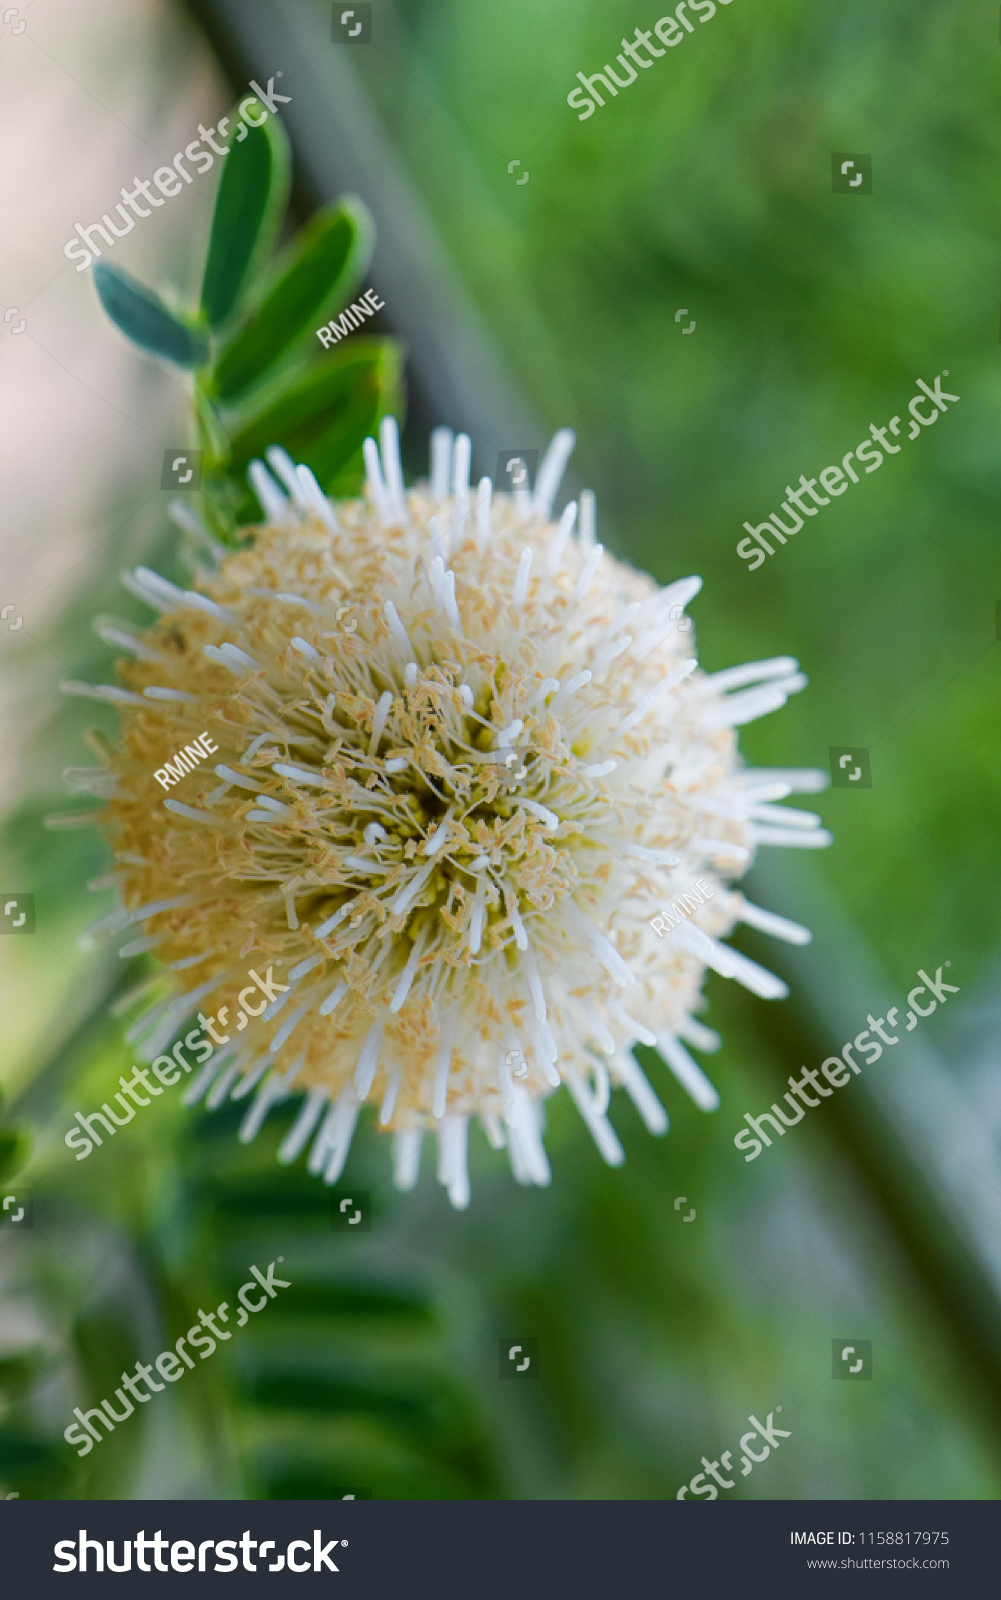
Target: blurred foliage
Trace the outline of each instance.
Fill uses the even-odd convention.
[[[751,761],[826,766],[831,743],[871,747],[873,790],[819,797],[837,843],[817,864],[896,977],[952,957],[967,993],[997,957],[999,908],[982,880],[997,834],[997,431],[996,6],[862,0],[736,0],[582,125],[565,103],[578,69],[594,73],[646,19],[626,0],[585,7],[414,2],[380,8],[381,46],[351,59],[504,352],[547,422],[576,427],[580,470],[599,492],[600,538],[664,580],[699,570],[707,584],[695,608],[701,659],[710,669],[789,650],[814,681],[784,712],[741,732]],[[38,1072],[11,1127],[35,1123],[36,1228],[7,1269],[13,1302],[34,1306],[41,1325],[0,1356],[0,1477],[23,1495],[147,1495],[671,1498],[707,1455],[732,1447],[746,1416],[782,1406],[794,1438],[732,1492],[747,1498],[997,1498],[998,1443],[975,1412],[901,1262],[900,1240],[830,1142],[820,1112],[752,1168],[735,1161],[730,1140],[744,1108],[764,1105],[797,1067],[770,1007],[710,976],[708,1017],[725,1039],[712,1068],[725,1109],[704,1118],[658,1064],[645,1063],[673,1118],[669,1137],[654,1141],[614,1097],[627,1165],[605,1169],[562,1095],[548,1104],[553,1189],[523,1193],[477,1134],[471,1146],[472,1207],[455,1217],[426,1169],[412,1197],[391,1190],[387,1144],[364,1120],[338,1191],[371,1193],[373,1231],[351,1240],[332,1232],[327,1189],[273,1161],[289,1113],[275,1112],[252,1148],[235,1141],[238,1108],[193,1115],[169,1097],[82,1164],[60,1142],[75,1109],[96,1106],[130,1063],[118,1025],[97,1026]],[[258,246],[274,219],[265,202],[213,229],[203,311],[162,311],[210,353],[192,372],[206,462],[204,515],[227,541],[252,514],[243,478],[248,459],[282,442],[335,493],[357,485],[360,440],[396,393],[393,348],[359,339],[310,361],[308,331],[346,302],[372,250],[366,212],[348,200],[317,214],[265,277]],[[113,1393],[116,1373],[172,1344],[198,1313],[280,1254],[291,1285],[254,1325],[79,1462],[59,1437],[72,1408]],[[927,435],[828,509],[753,575],[734,553],[744,520],[761,521],[800,477],[836,460],[946,367],[963,403]],[[6,843],[70,922],[83,919],[73,887],[101,869],[78,834],[39,837],[40,802],[19,812]],[[854,1333],[875,1343],[875,1380],[857,1385],[830,1382],[831,1337]],[[280,129],[247,144],[246,192],[281,194]],[[831,150],[873,154],[872,196],[831,194]],[[499,1341],[538,1336],[542,1371],[535,1382],[498,1381]],[[159,309],[141,290],[132,330],[155,340]],[[83,661],[82,618],[95,598],[82,589],[66,627]],[[32,950],[38,985],[48,981],[49,952]],[[516,156],[532,178],[517,187],[505,169]],[[698,327],[684,338],[674,316],[684,306]],[[821,926],[811,958],[834,959]],[[473,441],[489,471],[497,441]],[[968,1055],[956,1045],[946,1057],[961,1077]]]

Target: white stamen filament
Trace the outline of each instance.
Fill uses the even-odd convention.
[[[258,793],[263,791],[264,785],[246,776],[223,764],[218,764],[214,770],[217,776],[226,780],[229,786],[235,785],[243,789]]]
[[[380,439],[382,464],[390,507],[393,515],[400,521],[408,520],[404,482],[400,454],[398,425],[395,417],[388,413],[380,422]]]
[[[482,555],[485,551],[491,535],[491,504],[493,488],[491,481],[487,476],[480,480],[477,491],[476,508],[476,520],[477,524],[476,543],[478,553]]]
[[[581,492],[580,499],[580,518],[579,541],[581,551],[586,555],[594,548],[596,524],[596,500],[593,490],[586,489]]]
[[[168,798],[163,801],[164,808],[189,820],[215,828],[222,826],[224,818],[199,808],[192,807],[184,803]]]
[[[698,683],[701,692],[722,692],[754,683],[782,677],[797,671],[798,663],[793,657],[780,657],[750,663],[709,674]]]
[[[625,1158],[621,1145],[613,1129],[604,1116],[597,1115],[593,1109],[591,1098],[578,1074],[572,1070],[567,1070],[566,1081],[571,1095],[603,1158],[609,1165],[616,1166],[621,1165]]]
[[[539,466],[533,502],[533,509],[538,515],[549,519],[554,499],[576,440],[573,430],[565,428],[559,430],[553,438]]]
[[[529,579],[533,556],[532,550],[526,547],[522,552],[519,562],[513,592],[513,602],[516,607],[520,608],[524,603],[527,596]]]
[[[326,1016],[330,1015],[348,991],[348,984],[341,979],[319,1007],[319,1015]]]
[[[819,769],[772,769],[758,768],[738,771],[732,775],[731,782],[737,785],[753,786],[761,781],[787,784],[790,792],[797,793],[815,793],[826,789],[830,783],[830,777],[827,772]]]
[[[275,762],[271,768],[277,774],[314,787],[323,788],[330,788],[329,783],[318,773],[289,763]],[[249,783],[245,779],[242,787],[250,787]]]
[[[566,701],[583,687],[591,681],[593,675],[590,669],[584,669],[567,680],[559,689],[558,709],[563,710]],[[557,705],[555,701],[550,710],[557,710]]]
[[[290,981],[295,981],[304,976],[327,959],[325,955],[319,954],[307,958],[292,968],[288,975]]]
[[[706,1026],[694,1018],[688,1018],[679,1030],[680,1035],[696,1048],[706,1052],[714,1052],[721,1048],[722,1042],[721,1036],[714,1030]]]
[[[382,693],[375,709],[372,732],[369,740],[368,751],[369,756],[375,756],[393,702],[393,694],[387,690]]]
[[[184,591],[183,600],[187,607],[202,611],[216,620],[233,624],[237,620],[233,613],[207,597],[195,591]]]
[[[150,919],[164,912],[188,906],[194,903],[196,898],[194,894],[184,894],[179,896],[148,903],[128,913],[128,920],[133,923]]]
[[[811,942],[812,934],[810,930],[793,921],[758,907],[740,896],[740,907],[738,915],[740,921],[761,931],[793,944],[801,945]]]
[[[432,1114],[436,1120],[441,1120],[445,1114],[447,1103],[447,1091],[457,1019],[457,1011],[453,1008],[446,1016],[441,1027],[440,1042],[433,1089]]]
[[[435,855],[445,847],[448,839],[448,825],[451,815],[451,811],[437,826],[427,838],[423,847],[424,853],[430,856]]]
[[[731,841],[698,836],[691,839],[690,844],[692,849],[708,857],[720,857],[724,859],[731,859],[738,862],[743,862],[750,859],[751,852],[744,847]]]
[[[518,804],[539,818],[545,825],[549,831],[554,831],[559,827],[560,818],[548,808],[540,803],[529,799],[519,798]]]
[[[628,732],[642,720],[653,706],[668,692],[676,687],[696,669],[698,662],[693,658],[689,658],[677,667],[652,691],[642,696],[635,709],[624,718],[616,730],[616,736],[620,737]]]
[[[833,835],[825,829],[817,828],[810,831],[800,831],[796,828],[786,828],[754,826],[752,830],[753,843],[757,846],[781,846],[789,848],[823,848],[832,842]]]
[[[584,912],[571,901],[564,903],[566,907],[565,914],[585,940],[594,956],[621,988],[636,982],[635,976],[611,943],[591,922]]]
[[[288,1165],[295,1161],[305,1147],[328,1100],[328,1091],[326,1087],[319,1087],[309,1091],[293,1123],[277,1151],[276,1158],[282,1165]]]
[[[235,677],[244,678],[248,669],[224,655],[221,649],[213,645],[203,645],[203,652],[205,656],[216,664],[224,667]]]
[[[443,598],[446,615],[451,626],[458,632],[462,632],[461,618],[458,610],[455,591],[456,582],[455,573],[449,569],[445,574],[443,590]]]
[[[217,953],[214,949],[195,955],[168,964],[168,970],[175,971],[182,971],[201,963],[202,961],[213,958]]]
[[[289,503],[276,484],[262,461],[254,459],[250,464],[247,475],[252,489],[268,522],[281,524],[287,516]]]
[[[389,1011],[394,1014],[400,1011],[410,991],[427,938],[427,930],[422,930],[418,938],[413,944],[402,973],[389,1005]]]
[[[701,1110],[709,1112],[717,1109],[720,1103],[720,1096],[715,1087],[677,1038],[667,1033],[659,1033],[657,1044],[658,1052],[678,1081]]]
[[[312,662],[319,662],[323,659],[314,646],[300,636],[294,636],[290,641],[292,647],[296,652]]]
[[[289,453],[281,446],[273,445],[266,449],[265,458],[272,473],[282,482],[295,505],[302,509],[306,503],[304,493],[297,474],[296,465]]]
[[[363,442],[363,455],[367,485],[371,499],[381,523],[385,526],[393,520],[392,508],[382,472],[378,449],[374,439],[368,436]]]
[[[292,1013],[284,1022],[272,1040],[270,1046],[271,1053],[275,1054],[284,1046],[294,1029],[312,1006],[312,999],[307,997]]]
[[[402,1079],[402,1065],[397,1065],[390,1074],[378,1117],[379,1124],[384,1127],[388,1124],[393,1115]]]
[[[384,613],[395,641],[402,653],[405,662],[412,662],[415,652],[407,632],[400,619],[395,606],[391,601],[386,601],[384,608]]]
[[[97,634],[104,642],[126,651],[141,660],[162,665],[166,659],[161,652],[155,650],[122,627],[110,622],[100,622],[95,625]]]
[[[560,681],[552,677],[546,677],[526,703],[525,710],[530,711],[542,703],[549,694],[560,691]]]
[[[408,884],[404,886],[390,908],[390,915],[397,916],[403,913],[408,907],[412,901],[423,889],[437,864],[436,860],[432,859],[419,869]]]
[[[431,468],[430,489],[432,497],[438,500],[447,499],[451,477],[452,440],[453,436],[451,430],[445,427],[436,427],[430,435],[431,455]]]
[[[308,466],[301,464],[296,468],[296,476],[303,497],[309,508],[319,519],[330,532],[340,532],[340,526],[333,508],[312,471]]]
[[[474,956],[479,952],[483,929],[486,917],[486,906],[485,899],[486,885],[484,877],[479,877],[477,884],[471,918],[469,935],[471,952]],[[485,859],[481,857],[478,861]]]
[[[592,669],[596,674],[602,671],[629,648],[632,643],[632,636],[624,635],[614,641],[592,658]]]
[[[549,549],[544,570],[548,577],[554,578],[559,570],[567,541],[573,530],[578,511],[577,502],[571,502],[564,510]]]
[[[745,815],[754,822],[770,823],[807,830],[811,830],[821,825],[822,820],[819,814],[764,804],[749,806]]]
[[[646,1026],[629,1015],[621,1004],[614,1000],[609,1000],[606,1005],[610,1014],[619,1024],[629,1036],[629,1044],[636,1038],[645,1045],[652,1047],[656,1046],[657,1040],[656,1035]]]
[[[370,1093],[378,1063],[385,1020],[381,1015],[372,1024],[365,1038],[358,1060],[354,1077],[354,1085],[360,1101],[364,1102]]]
[[[603,554],[603,546],[596,544],[588,555],[574,588],[573,597],[578,602],[585,598],[596,574]]]
[[[639,1065],[629,1050],[622,1050],[617,1055],[613,1064],[613,1069],[636,1107],[648,1132],[656,1136],[666,1133],[669,1127],[669,1118]]]
[[[122,704],[141,705],[145,703],[142,696],[112,685],[94,685],[74,680],[62,681],[59,686],[61,692],[72,695]]]
[[[421,1148],[423,1137],[422,1129],[418,1128],[397,1133],[394,1138],[394,1186],[402,1192],[410,1192],[418,1181]]]
[[[454,443],[452,478],[452,491],[457,510],[455,531],[460,540],[464,531],[464,524],[470,488],[471,442],[467,434],[462,433],[457,436]]]

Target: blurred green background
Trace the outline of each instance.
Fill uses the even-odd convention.
[[[0,82],[66,111],[35,165],[61,172],[40,208],[23,182],[14,199],[24,235],[4,297],[28,307],[29,337],[0,355],[0,401],[26,442],[15,475],[9,554],[26,627],[0,644],[13,765],[4,838],[5,881],[37,895],[38,935],[0,943],[5,1127],[29,1129],[35,1152],[10,1183],[34,1191],[36,1228],[0,1232],[0,1481],[10,1493],[64,1497],[673,1498],[679,1486],[778,1405],[791,1438],[730,1493],[750,1499],[995,1499],[1001,1489],[1001,1111],[998,892],[998,379],[998,6],[920,0],[734,0],[583,124],[565,102],[579,71],[595,73],[660,12],[629,1],[376,0],[370,47],[331,46],[329,7],[288,0],[241,21],[239,6],[96,5],[85,38],[66,4],[0,41]],[[463,372],[483,404],[472,424],[474,472],[493,472],[499,449],[540,445],[562,424],[579,435],[567,492],[597,490],[600,539],[663,581],[699,571],[706,587],[692,608],[701,663],[710,669],[781,653],[799,656],[811,688],[741,735],[749,763],[827,767],[831,745],[869,748],[873,788],[811,797],[836,839],[826,853],[761,851],[749,897],[813,926],[814,944],[794,953],[739,934],[735,942],[793,982],[792,1000],[766,1004],[711,976],[705,1018],[725,1039],[708,1069],[724,1103],[705,1117],[651,1059],[645,1063],[673,1118],[667,1138],[651,1140],[628,1104],[612,1104],[628,1162],[607,1170],[563,1095],[549,1102],[552,1189],[521,1191],[479,1135],[471,1143],[471,1209],[455,1216],[428,1168],[412,1197],[391,1190],[387,1142],[364,1126],[339,1189],[371,1192],[376,1221],[359,1240],[332,1233],[325,1187],[273,1161],[289,1115],[274,1114],[249,1150],[234,1140],[240,1110],[188,1113],[171,1096],[79,1167],[61,1142],[74,1110],[99,1104],[133,1060],[106,1002],[144,975],[143,962],[78,953],[77,933],[112,903],[83,887],[109,864],[96,832],[44,833],[41,816],[69,809],[58,773],[86,760],[78,730],[116,719],[56,696],[59,678],[107,680],[111,653],[89,635],[94,611],[139,615],[114,582],[128,560],[171,569],[175,544],[156,485],[163,448],[185,434],[179,381],[123,345],[60,252],[75,219],[89,220],[180,131],[217,118],[250,74],[263,83],[283,63],[302,221],[319,199],[316,162],[340,155],[346,117],[379,153],[369,185],[345,170],[381,226],[371,281],[388,301],[382,326],[410,352],[407,460],[423,460],[429,420],[464,426],[429,354],[475,326],[488,357]],[[281,1253],[293,1286],[247,1334],[79,1462],[60,1440],[72,1408],[112,1395],[120,1371],[172,1344],[196,1314]],[[960,995],[749,1168],[731,1145],[744,1112],[764,1109],[801,1065],[818,1063],[947,960]],[[945,369],[961,402],[750,574],[734,547],[795,483],[841,457]],[[215,178],[117,247],[115,262],[149,281],[196,284]],[[872,1339],[872,1381],[832,1383],[831,1342]],[[833,150],[872,155],[872,195],[832,193]],[[429,237],[463,292],[454,319],[424,295]],[[500,1382],[499,1340],[538,1338],[540,1377]],[[92,187],[84,197],[65,171],[70,136]],[[73,455],[92,410],[107,424]],[[123,154],[109,118],[139,133]],[[56,504],[77,542],[55,539]]]

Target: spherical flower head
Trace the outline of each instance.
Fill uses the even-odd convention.
[[[770,999],[786,992],[780,980],[720,942],[740,919],[799,942],[807,931],[752,906],[728,886],[762,843],[826,844],[818,818],[773,805],[793,790],[822,787],[823,774],[748,772],[739,765],[734,727],[782,704],[804,681],[788,657],[706,676],[698,671],[686,606],[701,586],[695,577],[661,588],[595,543],[592,495],[553,518],[551,507],[574,436],[557,434],[530,493],[494,494],[489,479],[469,488],[469,439],[435,430],[430,481],[404,490],[395,423],[387,418],[380,443],[366,441],[367,495],[332,506],[309,473],[277,449],[250,470],[266,518],[249,543],[184,592],[142,567],[125,581],[162,615],[141,637],[104,625],[136,658],[120,665],[121,686],[92,692],[120,702],[125,726],[90,788],[109,798],[103,820],[115,850],[122,909],[104,921],[108,932],[139,922],[146,932],[123,951],[154,950],[174,988],[127,1035],[152,1060],[198,1010],[200,1026],[174,1047],[174,1060],[192,1071],[187,1051],[212,1050],[184,1097],[216,1104],[254,1094],[240,1137],[253,1138],[273,1104],[304,1095],[278,1156],[290,1162],[309,1146],[309,1170],[333,1184],[341,1174],[361,1105],[372,1103],[379,1127],[395,1134],[395,1181],[413,1186],[424,1131],[438,1135],[438,1174],[457,1207],[468,1203],[467,1127],[475,1117],[523,1184],[550,1180],[542,1139],[544,1099],[565,1085],[607,1162],[624,1159],[609,1113],[611,1087],[622,1087],[653,1134],[667,1130],[667,1115],[630,1048],[651,1044],[701,1108],[714,1109],[719,1096],[686,1047],[713,1048],[717,1037],[697,1020],[707,966]]]

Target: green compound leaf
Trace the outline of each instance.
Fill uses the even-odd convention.
[[[358,338],[346,348],[315,366],[289,386],[232,438],[232,462],[243,470],[254,457],[262,457],[269,444],[280,443],[294,455],[293,442],[311,441],[326,430],[335,411],[362,398],[376,394],[383,380],[382,370],[393,355],[392,349],[382,341]]]
[[[277,116],[271,114],[261,125],[248,127],[235,110],[230,116],[230,148],[224,164],[215,208],[201,294],[202,315],[213,329],[223,323],[235,309],[255,262],[267,249],[286,201],[289,169],[288,140]],[[252,101],[258,112],[264,109],[257,100]],[[240,139],[238,125],[247,129]]]
[[[207,339],[201,331],[191,327],[170,311],[157,294],[121,270],[102,262],[94,267],[95,286],[104,310],[126,336],[141,347],[182,367],[195,368],[204,363],[208,349]]]
[[[252,385],[305,334],[311,335],[336,307],[347,300],[370,262],[374,240],[374,225],[365,205],[353,196],[319,212],[300,233],[278,270],[280,274],[258,310],[222,351],[214,373],[215,389],[221,399],[230,400]]]
[[[376,429],[380,417],[388,410],[398,408],[400,354],[396,346],[383,341],[358,338],[346,350],[323,361],[289,387],[234,437],[228,471],[243,485],[250,460],[263,457],[268,445],[281,444],[295,460],[309,466],[327,493],[358,454],[365,437]],[[240,520],[258,520],[256,502],[249,499],[240,506]]]

